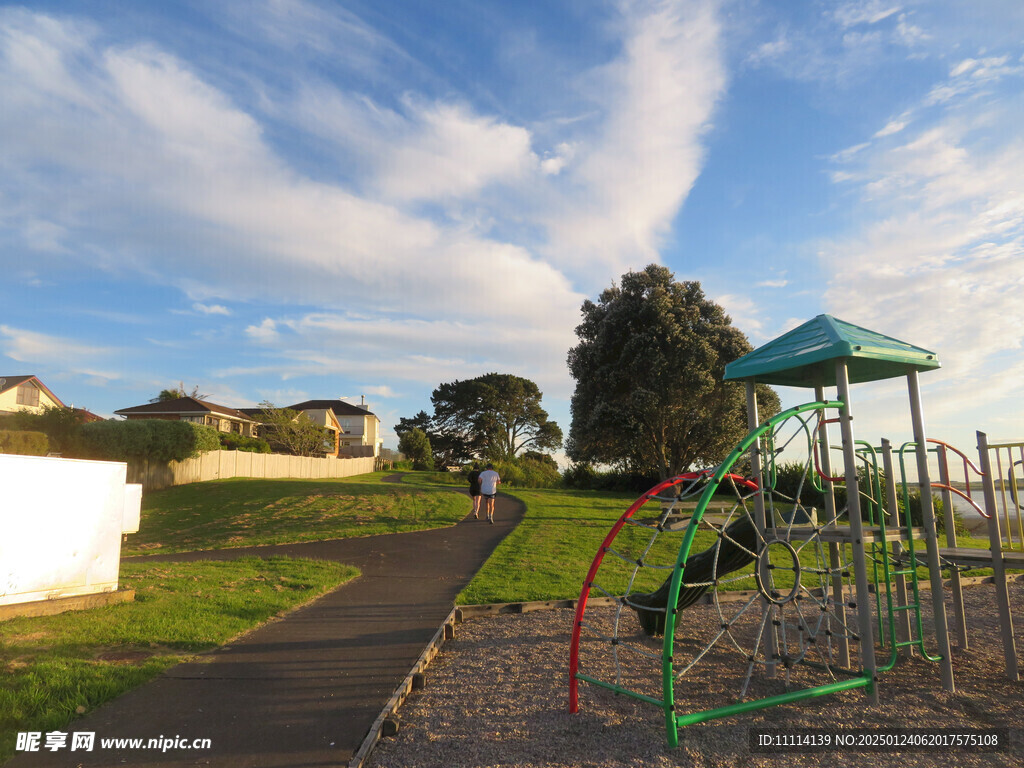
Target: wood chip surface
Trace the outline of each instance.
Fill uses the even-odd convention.
[[[852,690],[682,728],[677,749],[666,747],[663,713],[658,707],[581,683],[579,714],[568,712],[568,653],[573,611],[563,609],[477,619],[463,623],[426,672],[426,688],[414,692],[398,712],[401,726],[397,735],[380,740],[366,763],[369,768],[438,768],[442,766],[540,768],[660,768],[666,766],[897,766],[965,766],[1018,768],[1024,765],[1024,683],[1007,679],[993,585],[965,587],[969,648],[958,648],[951,594],[946,591],[957,692],[942,690],[939,666],[916,657],[900,661],[879,683],[880,705],[870,707],[862,691]],[[1007,729],[1008,741],[995,753],[971,749],[855,751],[849,748],[769,755],[750,750],[750,737],[767,728],[812,729],[821,735],[865,727],[883,734],[906,728],[949,729]],[[728,694],[714,690],[716,677],[726,681],[744,676],[742,662],[717,661],[697,684],[679,684],[677,700],[684,711],[729,705]],[[660,673],[654,662],[640,655],[618,665],[624,680],[639,687]],[[1024,656],[1024,583],[1010,583],[1017,649]],[[693,628],[719,620],[710,606],[687,609],[682,626]],[[929,649],[934,650],[929,593],[922,593]],[[614,680],[617,665],[597,659],[590,668]]]

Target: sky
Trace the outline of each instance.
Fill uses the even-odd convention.
[[[1024,5],[1017,0],[792,0],[559,0],[334,1],[245,0],[141,2],[0,2],[0,376],[35,374],[63,401],[108,417],[180,383],[230,407],[362,396],[382,421],[385,447],[395,447],[397,419],[426,409],[438,383],[508,372],[537,381],[551,416],[568,434],[573,387],[566,364],[582,302],[650,263],[665,264],[679,280],[697,280],[757,347],[822,312],[937,352],[943,368],[920,376],[927,432],[971,450],[979,428],[993,440],[1024,439],[1024,131]],[[910,439],[904,381],[856,385],[853,408],[857,437]],[[806,390],[780,389],[784,406],[814,399]]]

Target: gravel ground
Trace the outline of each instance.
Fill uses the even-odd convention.
[[[569,633],[574,614],[568,610],[554,610],[466,621],[427,670],[427,687],[413,693],[399,712],[401,727],[397,735],[381,740],[365,765],[375,768],[409,768],[451,766],[565,768],[696,766],[886,766],[1024,766],[1024,730],[1019,726],[1024,703],[1024,683],[1007,680],[992,585],[965,588],[971,648],[953,651],[957,694],[942,691],[938,665],[911,657],[881,678],[879,707],[869,706],[862,692],[855,690],[682,728],[679,748],[671,750],[666,747],[662,712],[657,707],[592,686],[581,685],[579,714],[567,712]],[[753,753],[749,747],[750,732],[769,728],[812,728],[829,735],[837,729],[956,728],[1008,728],[1008,743],[997,752],[950,748],[938,751],[874,751],[836,750],[781,754]],[[724,683],[743,677],[745,665],[725,659],[704,665],[710,674],[676,690],[686,712],[729,704]],[[623,666],[631,689],[640,690],[658,675],[653,662],[639,655]],[[1011,603],[1015,611],[1017,648],[1024,650],[1024,583],[1011,584]],[[709,607],[693,607],[686,612],[687,626],[716,621]],[[599,660],[587,668],[612,677],[615,667]]]

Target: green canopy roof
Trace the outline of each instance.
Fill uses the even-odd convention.
[[[921,371],[941,367],[935,353],[823,314],[727,365],[724,378],[730,380],[755,378],[760,383],[797,387],[832,386],[836,384],[834,360],[847,357],[849,382],[856,383],[903,376],[911,370]]]

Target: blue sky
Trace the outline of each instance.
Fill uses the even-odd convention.
[[[629,270],[663,262],[681,279],[698,279],[756,346],[823,312],[939,352],[944,368],[922,377],[928,432],[970,447],[977,427],[995,439],[1024,438],[1022,334],[1024,315],[1024,5],[1015,0],[814,2],[466,1],[38,2],[0,5],[0,375],[36,374],[63,400],[108,416],[180,382],[227,406],[364,395],[383,423],[388,447],[398,418],[427,408],[436,384],[492,371],[514,373],[539,382],[550,414],[568,431],[572,381],[564,364],[582,304]],[[858,437],[903,439],[910,430],[901,382],[855,388]],[[799,390],[781,390],[786,405],[811,398]]]

